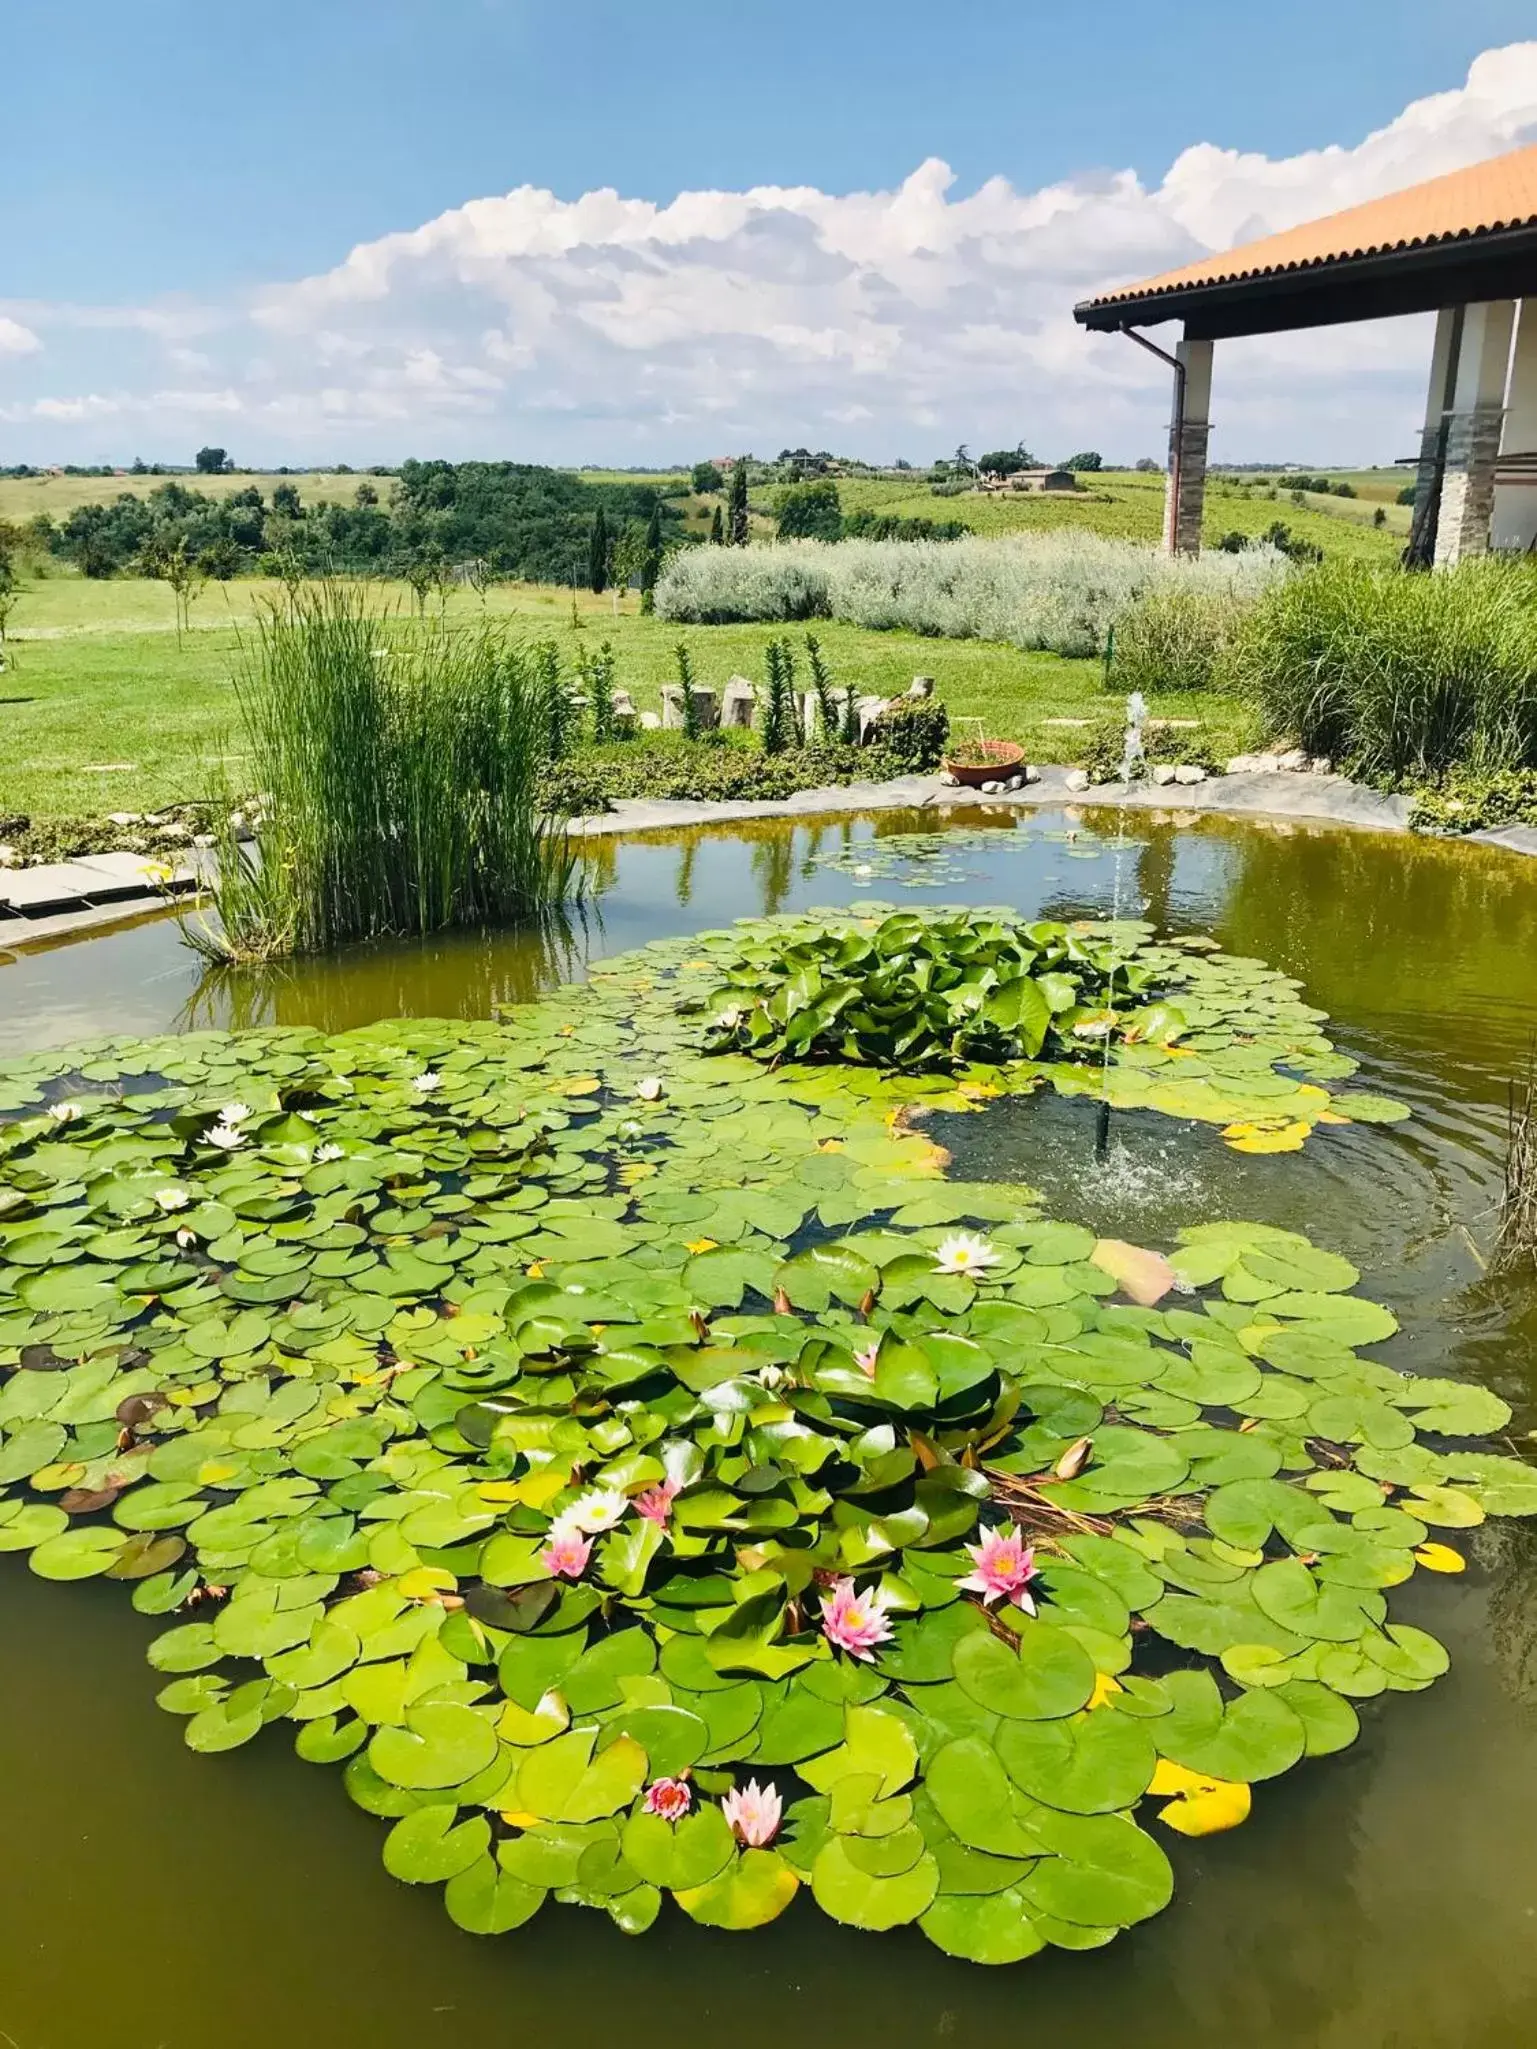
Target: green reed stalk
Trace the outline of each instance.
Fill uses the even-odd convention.
[[[222,931],[187,934],[216,959],[257,959],[324,951],[349,941],[511,919],[542,911],[571,894],[576,857],[562,830],[542,814],[538,789],[555,725],[549,667],[485,624],[453,630],[434,620],[408,630],[341,586],[323,586],[300,597],[291,614],[269,613],[262,621],[237,688],[261,819],[254,848],[239,848],[227,832],[214,896]]]

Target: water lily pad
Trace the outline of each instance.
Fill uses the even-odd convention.
[[[778,1850],[748,1849],[719,1876],[699,1889],[685,1889],[676,1895],[678,1903],[694,1920],[704,1925],[734,1931],[745,1931],[767,1925],[787,1909],[799,1888],[799,1879]]]
[[[425,1806],[396,1821],[384,1843],[383,1858],[387,1872],[405,1883],[435,1883],[450,1880],[485,1856],[490,1844],[490,1824],[481,1816],[457,1822],[458,1809],[455,1805]]]
[[[1025,1622],[1021,1630],[1018,1651],[1011,1651],[992,1634],[971,1634],[957,1641],[952,1660],[956,1680],[973,1699],[991,1712],[1017,1719],[1054,1718],[1069,1715],[1084,1706],[1094,1688],[1095,1668],[1089,1655],[1069,1633],[1044,1622]]]

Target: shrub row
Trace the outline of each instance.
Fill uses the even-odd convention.
[[[1102,653],[1110,628],[1144,592],[1180,590],[1239,600],[1257,597],[1289,572],[1286,559],[1272,548],[1172,560],[1147,548],[1095,535],[1057,532],[941,543],[880,541],[805,542],[748,549],[693,549],[673,557],[656,590],[656,610],[665,618],[687,623],[778,622],[827,617],[874,629],[903,629],[937,637],[989,639],[1075,657]]]

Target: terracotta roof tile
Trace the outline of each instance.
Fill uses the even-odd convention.
[[[1087,303],[1096,307],[1197,286],[1264,276],[1392,250],[1429,245],[1537,222],[1537,144],[1422,183],[1099,296]]]

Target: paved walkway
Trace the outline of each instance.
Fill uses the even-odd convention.
[[[1067,768],[1043,767],[1038,781],[1015,793],[987,796],[945,785],[934,775],[916,775],[883,782],[811,789],[777,802],[618,800],[610,813],[572,820],[571,831],[579,836],[607,836],[767,819],[896,810],[943,812],[953,809],[1124,808],[1189,816],[1209,814],[1312,822],[1391,832],[1406,832],[1410,799],[1380,794],[1341,777],[1286,772],[1217,776],[1195,785],[1100,784],[1087,791],[1070,790]],[[107,854],[30,868],[0,870],[0,949],[44,942],[141,916],[164,900],[163,867],[134,854]],[[1468,835],[1474,841],[1537,857],[1537,826],[1511,826]],[[195,887],[197,878],[191,859],[172,877],[171,888],[181,892]]]

